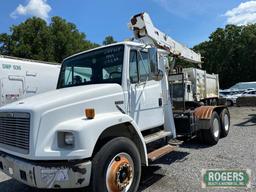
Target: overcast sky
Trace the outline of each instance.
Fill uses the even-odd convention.
[[[211,33],[218,27],[224,27],[227,23],[238,25],[245,25],[256,22],[256,1],[226,0],[136,0],[8,0],[0,0],[1,4],[0,9],[0,33],[9,32],[10,25],[16,25],[32,16],[40,17],[49,23],[52,16],[60,16],[71,22],[75,23],[80,31],[85,33],[88,39],[97,43],[101,43],[106,35],[113,35],[116,40],[121,41],[132,36],[132,34],[127,27],[127,23],[132,15],[145,11],[149,13],[153,21],[157,27],[175,39],[190,47],[191,47],[207,39]]]

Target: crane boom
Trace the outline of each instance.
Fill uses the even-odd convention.
[[[184,60],[195,63],[201,63],[201,54],[197,53],[178,42],[177,42],[154,26],[149,14],[148,14],[144,12],[136,15],[132,17],[130,22],[128,25],[131,30],[133,30],[135,38],[140,39],[146,41],[150,44],[152,44],[157,47],[162,48],[168,51],[173,55]]]

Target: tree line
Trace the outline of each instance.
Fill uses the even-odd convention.
[[[66,57],[78,52],[94,48],[101,45],[86,39],[86,35],[78,30],[75,24],[68,22],[64,19],[56,16],[57,17],[52,17],[50,24],[39,18],[33,17],[20,24],[10,28],[10,34],[4,33],[0,34],[0,54],[25,58],[32,59],[56,62],[61,62]],[[221,88],[227,88],[238,82],[247,81],[256,81],[256,24],[244,26],[227,25],[225,28],[218,28],[210,35],[209,39],[193,47],[194,50],[201,53],[204,62],[201,67],[209,73],[214,73],[219,74]],[[105,45],[116,42],[112,36],[107,36],[101,44]],[[194,65],[180,61],[179,61],[177,63],[185,67]]]
[[[60,63],[65,58],[75,53],[97,47],[100,45],[90,41],[86,39],[86,35],[78,30],[75,24],[68,22],[64,19],[60,17],[56,16],[51,18],[51,21],[49,25],[42,19],[34,17],[30,18],[18,25],[10,27],[10,34],[4,33],[0,33],[0,54],[5,55],[25,58],[30,59],[40,60],[52,62],[56,62]],[[115,42],[114,38],[111,36],[107,36],[103,42],[104,46],[105,45]]]
[[[256,81],[256,24],[244,26],[227,25],[225,28],[219,28],[211,34],[208,40],[199,44],[194,47],[194,50],[200,52],[203,58],[204,63],[202,65],[203,69],[207,70],[207,72],[219,74],[220,84],[221,88],[228,88],[238,82]]]

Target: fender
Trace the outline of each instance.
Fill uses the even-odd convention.
[[[133,126],[134,130],[140,139],[142,145],[144,150],[143,153],[145,157],[146,161],[146,165],[148,165],[147,158],[147,152],[146,145],[144,141],[143,137],[137,125],[130,116],[119,112],[114,112],[110,113],[104,113],[96,115],[94,119],[88,119],[84,117],[82,118],[78,118],[62,122],[59,124],[47,134],[47,136],[41,144],[36,147],[36,159],[46,159],[61,160],[59,159],[67,160],[82,159],[91,158],[96,144],[99,138],[104,131],[110,127],[129,122]],[[71,149],[69,148],[59,148],[57,139],[58,132],[64,132],[62,131],[71,132],[75,135],[75,147]]]
[[[211,118],[211,114],[212,116],[213,111],[217,111],[218,114],[220,111],[221,110],[224,108],[226,108],[226,106],[201,106],[195,109],[195,115],[198,119],[205,120],[210,120]]]
[[[199,130],[208,129],[210,128],[210,122],[212,114],[215,110],[220,116],[221,111],[225,108],[227,108],[227,107],[223,105],[224,106],[203,106],[196,108],[194,114],[195,112],[195,117],[199,120],[198,123],[198,128]]]

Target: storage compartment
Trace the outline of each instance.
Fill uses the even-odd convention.
[[[194,117],[193,112],[183,112],[185,113],[179,112],[174,112],[174,120],[176,129],[176,133],[177,135],[188,136],[192,136],[197,130],[196,122],[196,118]]]

